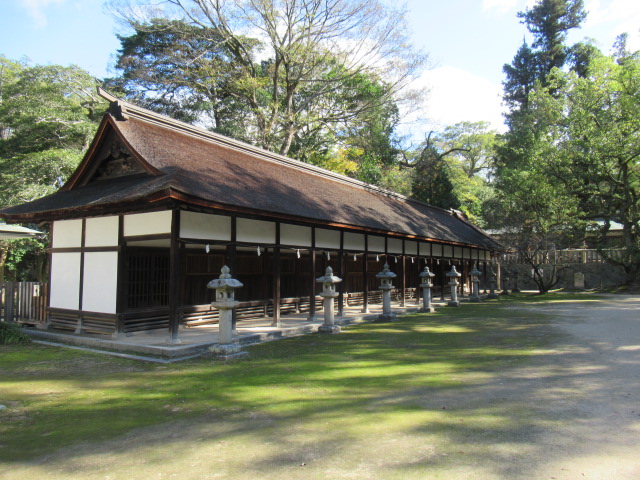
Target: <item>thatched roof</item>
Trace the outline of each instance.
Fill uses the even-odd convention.
[[[39,221],[95,215],[125,213],[178,204],[212,211],[223,210],[263,217],[302,222],[319,226],[336,226],[358,231],[365,231],[475,246],[495,250],[501,247],[492,238],[469,222],[457,212],[440,209],[347,177],[275,154],[189,125],[110,97],[112,103],[100,126],[90,149],[74,174],[59,192],[32,202],[0,211],[0,217],[10,221]],[[114,174],[113,164],[122,172]]]

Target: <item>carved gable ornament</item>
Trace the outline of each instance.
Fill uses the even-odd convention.
[[[145,169],[141,166],[122,143],[119,138],[115,137],[105,143],[100,156],[102,158],[95,172],[91,178],[90,182],[103,180],[130,175],[145,173]]]

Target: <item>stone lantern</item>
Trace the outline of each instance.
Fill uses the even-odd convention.
[[[326,270],[325,275],[316,279],[317,283],[322,283],[322,291],[319,295],[323,298],[324,320],[324,324],[318,328],[318,332],[335,334],[340,332],[340,327],[334,324],[334,300],[339,294],[336,290],[336,284],[342,281],[342,279],[333,275],[333,271],[331,267],[327,267]]]
[[[497,276],[493,268],[493,266],[491,266],[489,272],[489,276],[490,292],[487,297],[489,299],[497,299],[499,298],[497,294],[495,293],[496,283],[496,276]]]
[[[378,316],[378,321],[393,321],[397,316],[391,311],[391,290],[395,288],[391,283],[392,279],[396,277],[396,274],[390,271],[388,264],[385,264],[382,271],[375,275],[381,280],[380,290],[382,290],[383,309],[383,313]]]
[[[519,288],[518,282],[519,278],[519,271],[514,267],[511,273],[512,273],[512,277],[514,280],[514,284],[512,289],[512,293],[519,293],[521,292]]]
[[[508,288],[510,279],[510,275],[509,271],[505,268],[504,270],[502,290],[501,295],[508,295],[510,294]]]
[[[240,303],[235,300],[235,289],[242,287],[242,283],[231,277],[229,267],[223,266],[221,270],[221,274],[218,279],[211,280],[206,287],[216,290],[215,300],[210,304],[219,310],[219,344],[230,344],[234,343],[232,324],[232,310]]]
[[[460,306],[460,302],[457,297],[458,278],[462,275],[456,271],[455,265],[452,265],[452,270],[445,275],[450,278],[449,284],[451,291],[451,299],[448,303],[448,306],[456,307]]]
[[[480,302],[481,300],[479,292],[479,285],[480,281],[479,277],[482,273],[477,268],[476,264],[474,263],[472,271],[470,272],[472,288],[472,292],[470,298],[471,301],[476,302]]]
[[[427,265],[424,269],[419,275],[421,281],[420,286],[423,290],[423,306],[420,310],[420,312],[432,313],[436,310],[431,305],[431,295],[432,279],[436,275],[430,271]]]

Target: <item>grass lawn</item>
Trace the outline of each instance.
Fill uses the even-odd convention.
[[[412,314],[393,323],[355,325],[334,336],[309,335],[248,347],[251,359],[227,364],[204,358],[163,366],[34,344],[19,346],[0,346],[0,404],[8,407],[0,412],[0,478],[231,478],[446,478],[453,467],[481,473],[477,478],[492,478],[477,459],[496,448],[526,447],[526,433],[536,434],[536,413],[501,391],[500,379],[507,371],[527,365],[547,353],[559,338],[544,315],[517,307],[523,303],[594,299],[587,295],[550,294],[543,296],[521,294],[481,304],[464,304],[459,308],[443,308],[434,314]]]

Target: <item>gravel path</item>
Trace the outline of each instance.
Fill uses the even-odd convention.
[[[632,296],[610,295],[600,302],[572,302],[534,307],[539,311],[553,315],[552,326],[566,334],[561,339],[555,353],[516,373],[519,378],[530,378],[521,385],[528,392],[529,402],[544,420],[561,420],[562,429],[555,428],[543,429],[537,442],[541,448],[536,457],[547,459],[532,478],[578,479],[582,478],[607,480],[640,479],[640,297]]]

